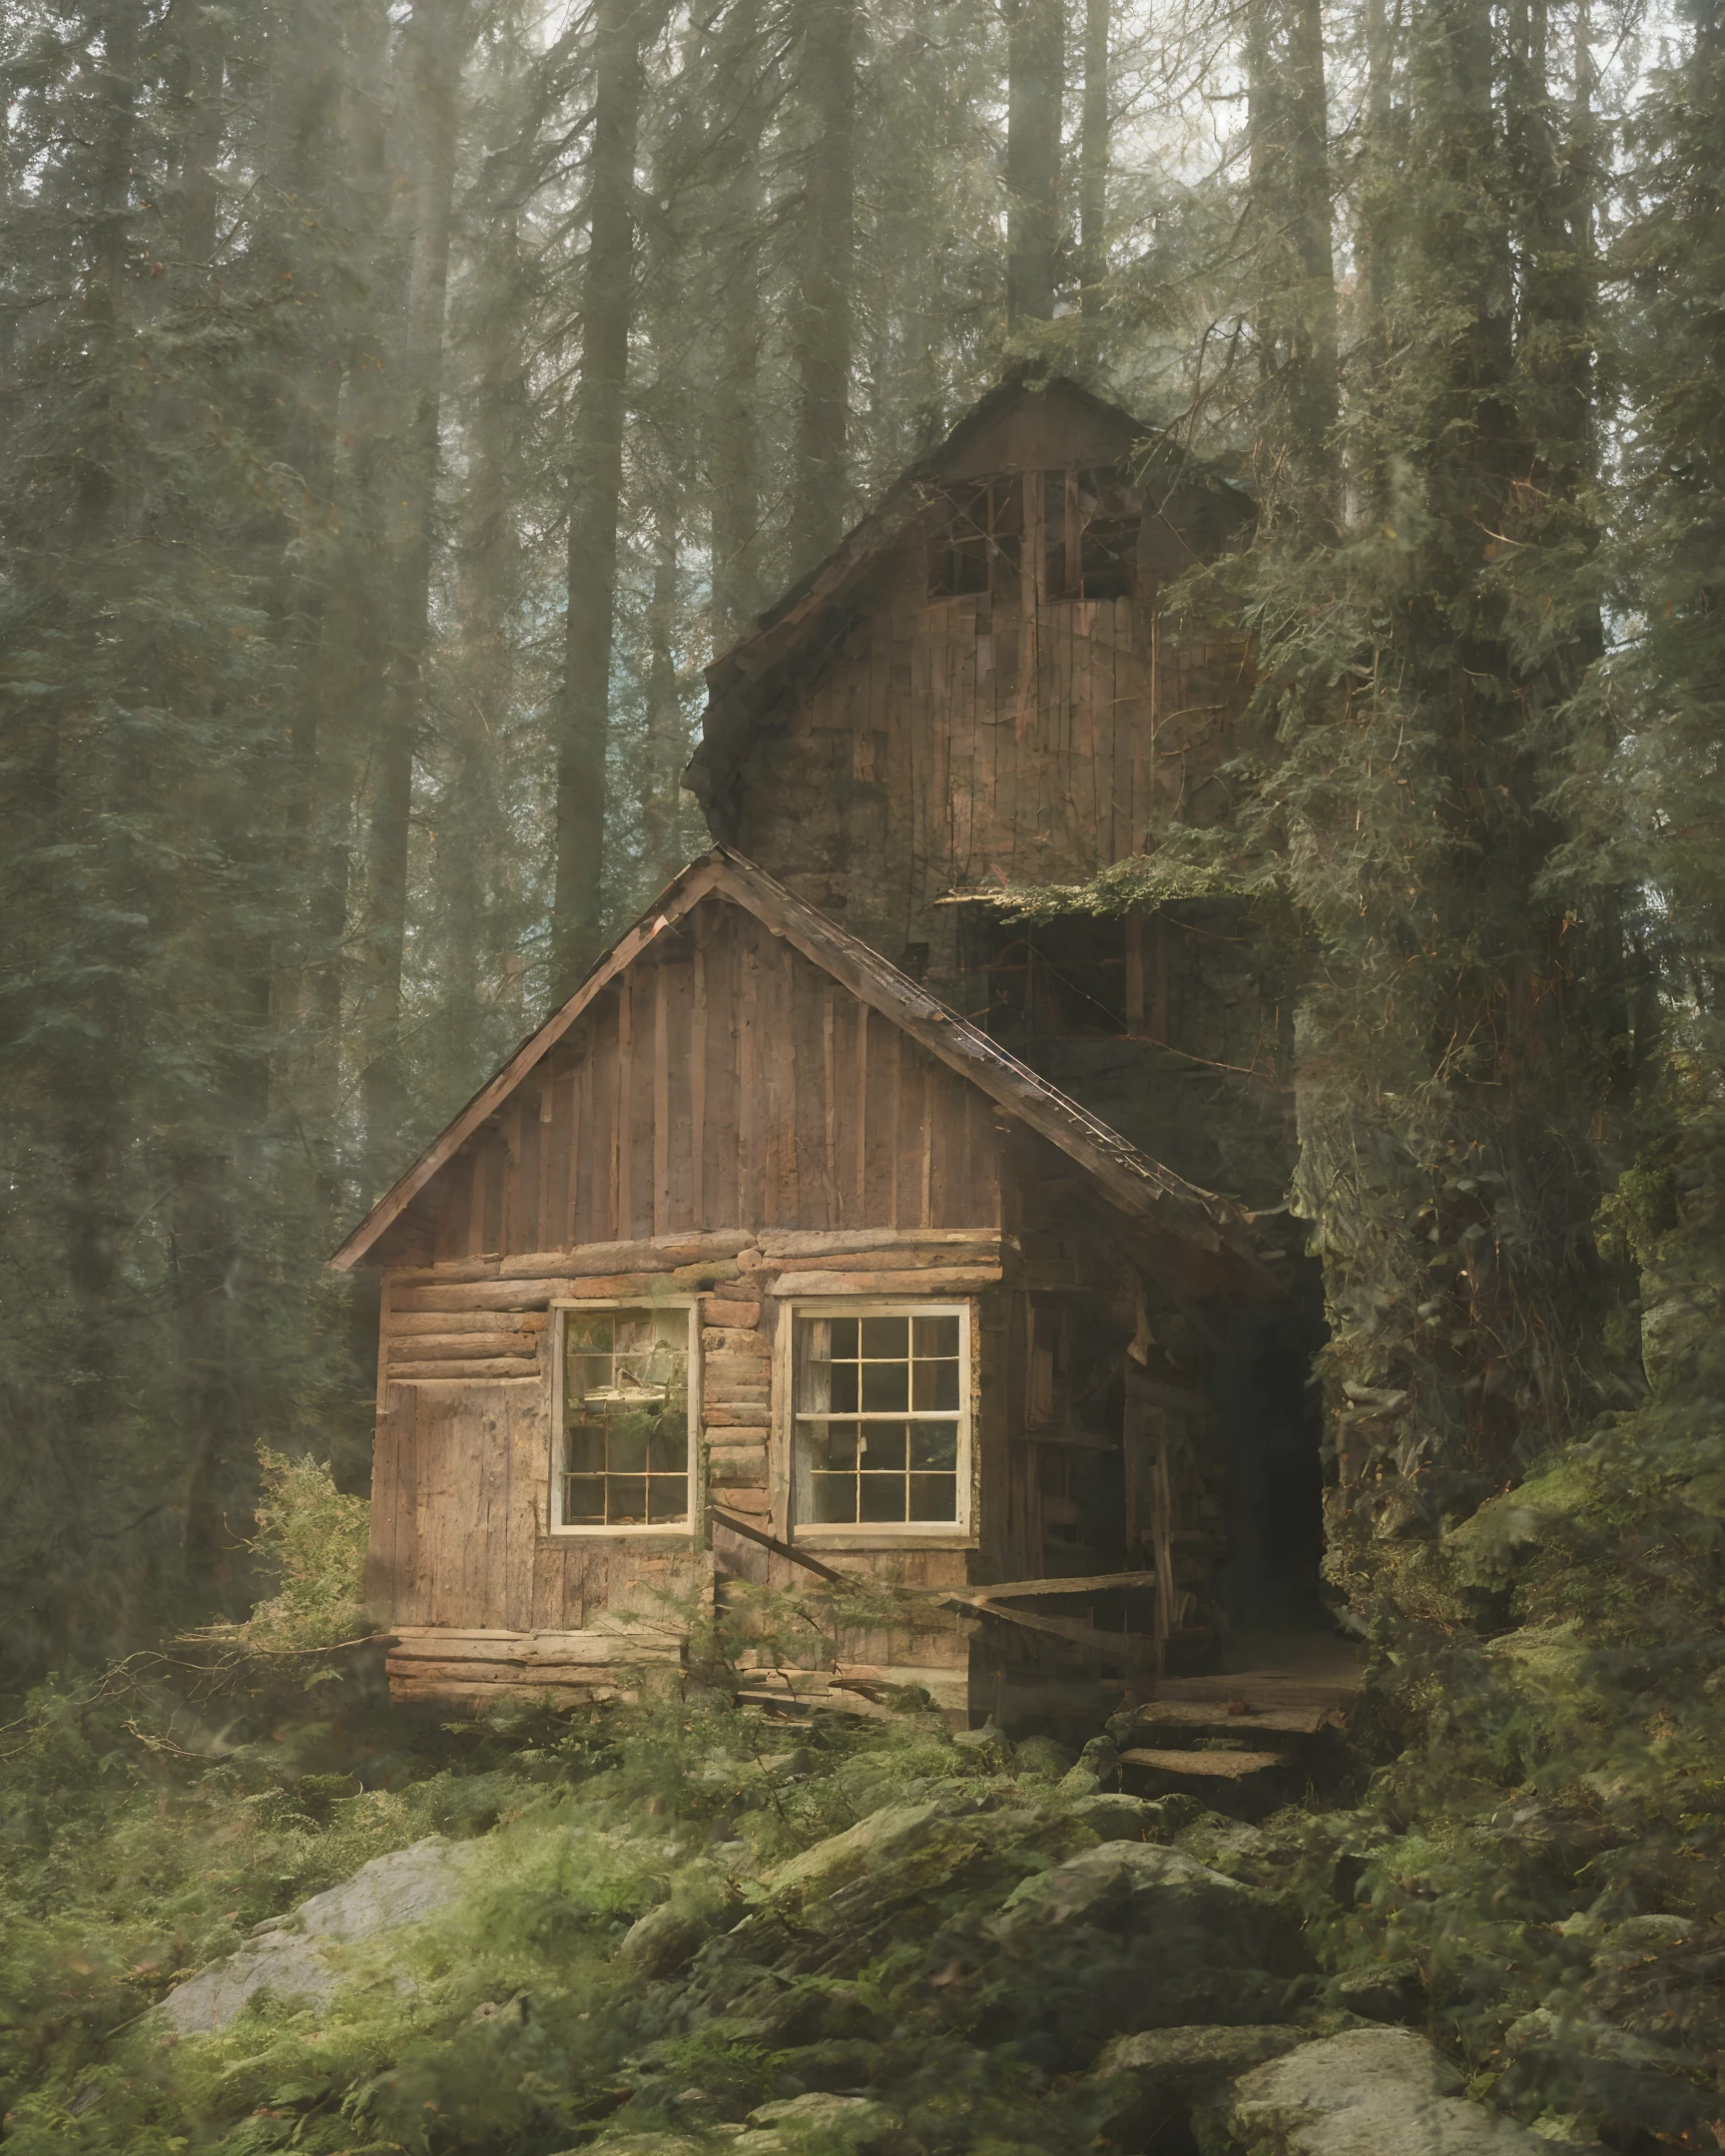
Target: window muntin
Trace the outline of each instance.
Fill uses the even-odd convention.
[[[957,596],[985,596],[1017,577],[1023,518],[1023,500],[1019,477],[1014,474],[974,481],[951,481],[941,490],[948,507],[948,523],[928,544],[928,596],[932,599]]]
[[[794,1510],[799,1526],[826,1529],[963,1527],[967,1446],[966,1326],[962,1308],[921,1305],[840,1314],[798,1312],[796,1317],[793,1418]]]
[[[1049,598],[1095,600],[1131,597],[1137,588],[1136,559],[1142,512],[1140,497],[1127,486],[1117,468],[1100,467],[1044,473],[1044,522],[1046,579]]]
[[[564,1311],[562,1352],[562,1408],[555,1490],[557,1526],[591,1531],[688,1528],[691,1516],[691,1306],[583,1307]]]

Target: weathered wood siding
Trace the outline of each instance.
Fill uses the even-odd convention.
[[[628,1666],[677,1654],[663,1595],[695,1596],[723,1577],[808,1583],[798,1567],[723,1528],[617,1536],[551,1533],[553,1303],[682,1293],[696,1298],[700,1329],[699,1474],[704,1500],[784,1536],[783,1474],[776,1471],[775,1349],[782,1306],[795,1296],[842,1293],[994,1301],[1010,1251],[996,1230],[727,1231],[390,1271],[384,1278],[379,1418],[374,1452],[368,1594],[401,1638],[388,1666],[397,1693],[480,1698],[497,1685],[603,1696],[615,1690]],[[841,1641],[840,1671],[893,1669],[899,1682],[955,1681],[968,1656],[962,1630],[930,1609],[924,1620]],[[964,1585],[971,1576],[972,1553],[954,1539],[947,1549],[906,1545],[824,1555],[825,1560],[919,1585]]]
[[[606,992],[424,1195],[435,1204],[430,1247],[437,1261],[500,1257],[763,1222],[785,1229],[991,1227],[999,1220],[991,1103],[739,907],[712,897],[656,943]]]
[[[944,893],[987,886],[997,869],[1013,884],[1076,879],[1140,850],[1170,821],[1217,822],[1229,807],[1218,769],[1233,752],[1233,724],[1250,686],[1239,647],[1223,641],[1164,649],[1154,599],[1025,601],[1008,610],[983,596],[927,600],[917,547],[785,717],[785,726],[751,755],[735,842],[809,900],[838,912],[858,934],[895,917],[902,927]]]
[[[1134,596],[1086,601],[1050,594],[1044,540],[1044,474],[1130,457],[1130,433],[1060,403],[1030,404],[971,449],[955,479],[995,471],[1021,474],[1024,515],[1019,574],[998,579],[990,596],[928,597],[926,536],[914,530],[890,551],[852,602],[850,623],[763,724],[741,771],[723,835],[895,961],[905,947],[928,943],[931,981],[950,978],[953,913],[935,902],[949,893],[998,884],[1076,880],[1146,847],[1169,822],[1218,822],[1231,808],[1220,767],[1229,759],[1251,682],[1246,644],[1228,637],[1181,640],[1163,633],[1162,589],[1221,544],[1213,499],[1195,487],[1146,503]]]
[[[546,1531],[551,1469],[549,1384],[442,1380],[390,1383],[374,1451],[368,1590],[389,1611],[392,1626],[523,1632],[582,1632],[607,1613],[625,1611],[642,1586],[688,1587],[697,1577],[690,1557],[669,1543],[644,1549],[620,1539],[552,1537]]]

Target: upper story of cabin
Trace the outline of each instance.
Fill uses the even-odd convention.
[[[935,452],[901,477],[845,543],[763,618],[758,632],[711,667],[704,739],[689,775],[715,831],[959,1010],[978,1014],[997,999],[982,975],[1001,969],[995,909],[978,901],[1004,887],[1078,881],[1153,844],[1170,822],[1211,823],[1228,813],[1227,765],[1249,685],[1244,644],[1230,637],[1183,641],[1164,634],[1162,593],[1197,562],[1220,553],[1249,510],[1243,496],[1192,470],[1129,415],[1068,381],[1033,388],[1009,382],[983,399]],[[1154,1021],[1156,957],[1135,969],[1120,931],[1115,971],[1077,1029],[1126,1031]]]

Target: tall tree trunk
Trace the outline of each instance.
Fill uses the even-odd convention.
[[[216,167],[222,146],[226,63],[226,26],[218,13],[191,0],[172,0],[165,29],[176,49],[168,77],[170,93],[180,104],[180,123],[172,154],[179,240],[184,261],[200,287],[209,283],[217,239],[218,191]]]
[[[1081,293],[1086,358],[1094,362],[1098,352],[1106,263],[1107,184],[1111,149],[1110,56],[1111,0],[1086,0],[1083,57],[1083,92],[1079,154],[1079,191]]]
[[[442,358],[458,118],[463,0],[416,0],[396,57],[400,89],[397,118],[407,184],[399,200],[407,228],[408,273],[400,345],[399,439],[394,469],[386,475],[382,537],[387,584],[388,640],[383,707],[373,745],[367,839],[366,982],[361,1014],[366,1151],[373,1175],[386,1174],[399,1144],[405,1110],[400,1034],[412,778],[424,717],[424,663],[429,611],[441,403]]]
[[[126,464],[119,383],[127,321],[126,267],[132,217],[131,179],[136,137],[136,82],[142,9],[138,0],[109,0],[91,24],[100,37],[93,211],[88,228],[89,267],[82,324],[90,380],[89,413],[77,468],[72,526],[77,546],[98,556],[113,544],[119,493],[117,474]],[[114,1285],[116,1260],[115,1177],[119,1152],[117,1075],[131,1047],[125,1002],[106,1001],[95,1052],[81,1053],[62,1075],[68,1166],[67,1238],[71,1284],[88,1309],[91,1351],[83,1374],[92,1381],[100,1369],[104,1304]],[[129,843],[123,838],[119,849],[107,848],[102,864],[114,920],[129,919],[134,908]],[[112,927],[100,938],[115,980],[128,976],[128,931],[117,944]],[[128,752],[121,757],[111,808],[121,808],[140,777]],[[64,802],[79,785],[66,769],[67,743],[56,739],[54,793]]]
[[[442,973],[448,1063],[470,1088],[483,1077],[480,964],[490,888],[505,839],[496,796],[500,749],[515,697],[515,622],[522,572],[519,514],[528,392],[520,296],[526,284],[517,209],[512,198],[497,208],[482,207],[468,240],[481,335],[477,380],[471,392],[457,585],[461,679],[448,716],[453,750],[447,797],[438,810],[436,855],[445,958]]]
[[[1363,268],[1363,292],[1368,332],[1381,334],[1394,277],[1394,217],[1398,198],[1390,178],[1400,167],[1395,138],[1397,115],[1394,86],[1397,55],[1401,38],[1402,0],[1366,0],[1365,31],[1367,74],[1363,144],[1365,171],[1357,242]]]
[[[1322,0],[1288,0],[1288,158],[1295,258],[1300,277],[1300,300],[1294,338],[1297,372],[1291,407],[1295,436],[1313,478],[1328,483],[1332,462],[1330,443],[1339,412],[1338,353],[1339,348]]]
[[[1008,224],[1007,325],[1026,319],[1049,320],[1053,315],[1060,237],[1060,156],[1065,64],[1064,0],[1008,0],[1008,125],[1005,174]]]
[[[1339,411],[1338,328],[1321,0],[1252,0],[1248,15],[1250,166],[1261,351],[1273,398],[1272,438],[1265,453],[1271,466],[1288,457],[1312,508],[1327,522],[1321,505],[1333,488],[1332,437]]]
[[[677,669],[676,642],[679,608],[678,535],[675,500],[668,485],[655,509],[653,549],[654,569],[648,623],[646,786],[643,808],[643,850],[651,884],[661,888],[683,863],[678,843],[680,779],[686,745]]]
[[[795,345],[798,386],[797,454],[792,515],[793,574],[802,574],[836,546],[843,532],[849,489],[850,401],[855,339],[856,148],[860,15],[857,0],[802,0],[801,93],[810,140],[805,154],[804,219]]]
[[[730,173],[719,192],[717,270],[714,308],[718,326],[719,362],[713,400],[711,457],[714,644],[721,652],[747,634],[762,604],[761,458],[758,404],[763,329],[761,149],[769,99],[759,0],[742,0],[732,23],[734,65],[751,88],[740,98],[732,136]]]
[[[581,376],[576,402],[568,493],[567,580],[563,679],[557,717],[557,775],[552,955],[553,993],[570,994],[598,949],[602,930],[609,715],[636,227],[635,178],[644,75],[642,56],[645,0],[596,0],[594,117],[589,172],[589,238],[581,309]]]

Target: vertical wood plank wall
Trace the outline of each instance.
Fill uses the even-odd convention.
[[[445,1170],[431,1253],[437,1262],[518,1254],[764,1222],[787,1228],[995,1228],[999,1219],[990,1102],[741,909],[714,897],[644,954]]]
[[[1245,645],[1227,637],[1185,643],[1163,636],[1156,583],[1188,568],[1192,554],[1172,527],[1156,533],[1136,596],[1087,601],[1048,597],[1039,573],[1041,472],[1026,473],[1025,572],[1006,593],[929,599],[922,539],[906,539],[858,601],[852,627],[764,727],[741,772],[733,836],[740,849],[892,958],[919,941],[933,945],[935,974],[943,972],[941,896],[997,884],[1079,880],[1148,846],[1170,822],[1217,823],[1232,807],[1221,767],[1234,752],[1237,723],[1252,685]]]
[[[911,557],[801,695],[784,728],[754,754],[736,838],[739,848],[814,899],[796,878],[855,866],[858,887],[843,894],[865,905],[873,894],[919,910],[941,892],[983,886],[997,866],[1013,883],[1078,878],[1138,850],[1169,821],[1215,822],[1227,811],[1228,795],[1216,772],[1231,752],[1233,724],[1249,687],[1241,647],[1225,641],[1165,648],[1153,600],[1122,598],[995,607],[985,595],[928,600]]]

